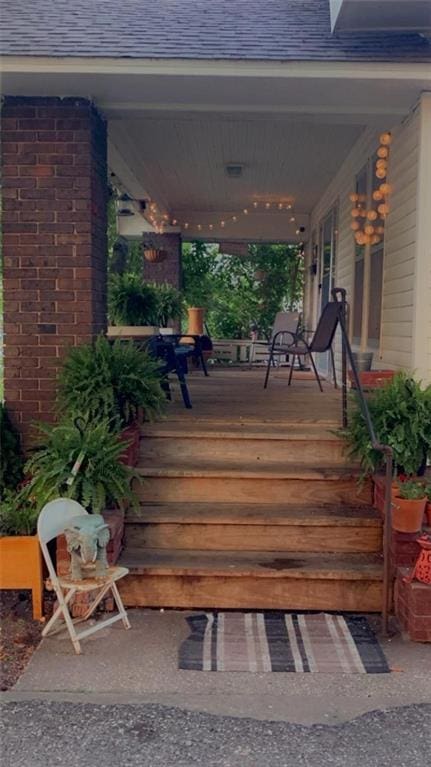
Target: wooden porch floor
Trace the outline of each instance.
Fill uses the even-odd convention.
[[[322,382],[325,392],[321,393],[312,374],[305,372],[295,371],[291,387],[288,386],[289,368],[284,368],[272,371],[267,390],[263,388],[265,372],[264,368],[246,369],[237,367],[232,369],[220,368],[209,368],[209,378],[204,377],[202,372],[194,370],[187,377],[193,407],[190,411],[184,408],[179,389],[175,386],[174,399],[168,410],[168,421],[179,420],[192,421],[199,420],[236,423],[240,422],[297,423],[314,423],[327,424],[332,428],[341,425],[341,394],[330,383]]]

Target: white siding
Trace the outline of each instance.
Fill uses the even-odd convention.
[[[394,189],[390,198],[390,212],[386,222],[385,235],[382,316],[382,327],[380,351],[380,364],[392,368],[413,368],[413,356],[412,358],[414,309],[417,227],[418,157],[419,159],[419,109],[417,109],[406,120],[404,124],[393,129],[393,140],[390,157],[388,181]]]
[[[401,124],[390,128],[393,135],[388,181],[393,188],[385,233],[382,311],[382,328],[380,350],[373,361],[376,367],[415,369],[422,378],[431,380],[431,94],[425,94],[421,102]],[[356,175],[375,152],[379,143],[379,132],[366,128],[311,214],[310,221],[310,234],[314,229],[318,231],[320,222],[330,208],[337,203],[339,212],[339,226],[336,280],[337,286],[347,288],[348,302],[352,302],[354,283],[355,249],[351,228],[351,205],[349,194],[354,191]],[[314,279],[313,289],[307,268],[307,279],[305,312],[308,323],[315,323],[318,299],[317,293],[318,277]],[[307,267],[311,260],[311,250],[307,251]],[[337,344],[336,359],[339,364],[339,344]]]
[[[413,335],[413,367],[421,379],[431,382],[431,93],[426,93],[422,97],[419,132],[418,183],[418,203],[417,244],[415,288]]]

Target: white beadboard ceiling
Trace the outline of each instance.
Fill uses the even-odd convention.
[[[292,196],[295,200],[295,212],[309,213],[325,189],[361,132],[363,126],[353,125],[326,124],[268,117],[245,116],[240,118],[210,114],[187,116],[150,116],[146,118],[113,120],[109,124],[109,137],[115,151],[130,169],[142,190],[175,218],[191,217],[195,214],[239,210],[254,200],[280,201]],[[229,163],[240,163],[244,166],[241,178],[233,180],[226,175],[225,166]]]

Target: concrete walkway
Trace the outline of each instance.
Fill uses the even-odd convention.
[[[258,720],[283,721],[301,725],[326,724],[337,725],[367,712],[423,703],[431,703],[431,646],[410,643],[399,636],[381,644],[394,674],[365,675],[280,673],[255,674],[178,671],[177,666],[178,644],[189,634],[185,618],[189,613],[177,611],[130,610],[132,630],[126,632],[118,623],[83,641],[83,654],[76,657],[68,636],[61,634],[43,641],[14,689],[2,695],[4,701],[48,700],[58,702],[105,704],[154,704],[224,716],[249,717]]]

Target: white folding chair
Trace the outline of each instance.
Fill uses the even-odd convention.
[[[56,572],[47,546],[48,542],[60,535],[74,518],[88,513],[78,502],[69,499],[61,498],[47,503],[43,508],[38,519],[38,536],[41,548],[48,570],[52,586],[57,596],[58,606],[42,632],[42,636],[46,636],[63,615],[72,643],[77,654],[81,653],[80,640],[89,635],[118,621],[122,620],[125,629],[130,629],[130,624],[117,587],[116,582],[129,573],[128,568],[117,566],[108,568],[107,575],[99,578],[86,578],[82,580],[73,580],[68,576],[58,576]],[[92,615],[96,608],[109,591],[111,591],[118,610],[117,614],[107,619],[102,620],[89,628],[77,633],[74,626],[78,623],[85,621]],[[81,592],[88,592],[97,590],[98,594],[82,618],[72,619],[68,605],[75,594]]]

